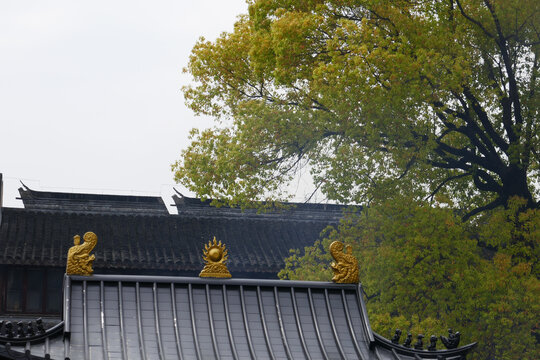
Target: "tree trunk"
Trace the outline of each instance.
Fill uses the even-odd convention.
[[[520,197],[527,200],[527,204],[525,206],[526,209],[534,208],[537,207],[534,200],[532,195],[528,187],[526,171],[522,169],[515,165],[510,165],[510,166],[502,178],[502,191],[500,194],[501,199],[506,206],[510,198],[516,196]]]

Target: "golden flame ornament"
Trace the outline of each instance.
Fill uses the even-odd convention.
[[[203,269],[198,276],[203,277],[230,278],[232,277],[225,264],[225,263],[228,258],[228,250],[224,247],[226,246],[220,242],[222,241],[217,242],[216,237],[214,237],[212,241],[205,245],[205,249],[203,251],[203,259],[206,263]]]

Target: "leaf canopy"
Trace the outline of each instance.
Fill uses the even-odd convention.
[[[540,3],[533,0],[447,0],[441,1],[372,0],[320,1],[254,0],[249,2],[249,14],[240,16],[233,32],[222,34],[214,43],[201,39],[193,49],[187,70],[196,83],[183,89],[187,103],[196,113],[214,116],[218,121],[215,127],[192,135],[192,143],[173,167],[176,179],[204,198],[226,199],[235,204],[243,204],[251,200],[286,197],[284,187],[302,166],[308,165],[316,186],[328,199],[348,203],[367,203],[376,198],[414,194],[416,199],[427,199],[459,206],[466,218],[484,210],[507,204],[512,195],[527,199],[526,208],[538,208],[539,183],[538,58],[540,47]]]

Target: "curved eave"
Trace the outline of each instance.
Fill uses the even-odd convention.
[[[54,326],[46,330],[43,334],[37,335],[30,337],[10,337],[0,336],[0,344],[6,344],[8,343],[12,345],[28,344],[35,344],[40,342],[45,341],[46,338],[50,338],[59,334],[64,330],[64,320]]]
[[[14,338],[0,337],[0,360],[50,360],[51,356],[49,352],[50,342],[55,341],[61,341],[65,323],[62,320],[60,323],[48,329],[42,334],[36,336],[23,338]],[[34,345],[42,349],[43,356],[37,355],[36,347]],[[12,348],[13,345],[15,349]]]
[[[455,349],[450,349],[433,351],[425,350],[420,350],[412,348],[407,348],[403,346],[393,343],[389,340],[378,334],[374,332],[373,333],[375,340],[375,344],[392,351],[398,354],[409,356],[417,358],[436,359],[445,359],[460,356],[464,357],[467,353],[473,349],[477,344],[476,342],[469,344],[463,346]]]
[[[24,353],[22,352],[12,350],[9,344],[4,345],[0,344],[0,360],[45,360],[49,360],[49,357],[45,357],[35,356],[31,354],[29,350],[26,350]]]

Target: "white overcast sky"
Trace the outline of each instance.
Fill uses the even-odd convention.
[[[0,171],[4,176],[4,206],[22,206],[16,199],[19,180],[35,190],[148,195],[163,195],[168,205],[174,181],[170,167],[187,143],[187,132],[194,127],[209,127],[212,120],[196,117],[185,105],[180,88],[191,80],[180,71],[187,63],[191,49],[199,36],[214,40],[222,31],[231,31],[237,15],[248,12],[245,0],[145,0],[87,0],[1,0],[0,5]]]

